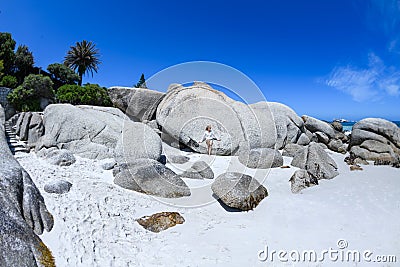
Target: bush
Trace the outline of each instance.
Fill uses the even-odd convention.
[[[42,75],[38,75],[30,74],[25,78],[23,83],[12,91],[7,97],[8,101],[12,104],[17,111],[40,111],[40,98],[45,98],[50,100],[54,99],[54,92],[52,88],[53,84],[50,78]]]
[[[59,86],[57,87],[59,87],[66,84],[77,84],[79,81],[79,75],[77,74],[72,70],[63,64],[57,63],[53,63],[55,64],[50,64],[47,68],[47,69],[51,75],[51,77],[55,83],[56,82]]]
[[[16,77],[9,75],[7,75],[3,77],[0,82],[0,86],[14,89],[15,88],[16,88],[18,84],[17,79]]]
[[[112,103],[107,93],[107,89],[96,84],[85,84],[83,87],[78,85],[63,85],[57,90],[56,97],[59,103],[69,103],[75,105],[88,105],[107,106],[111,106]]]

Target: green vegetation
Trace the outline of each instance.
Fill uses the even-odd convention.
[[[17,78],[13,76],[9,75],[5,75],[0,81],[0,85],[1,87],[5,87],[13,89],[17,87],[18,83]]]
[[[9,75],[13,74],[14,66],[15,56],[14,52],[16,43],[12,38],[10,33],[0,33],[0,58],[3,62],[3,66],[4,70],[3,69],[4,74]]]
[[[97,72],[98,66],[101,62],[99,59],[99,50],[95,48],[95,44],[90,41],[83,40],[82,42],[77,42],[75,46],[71,46],[65,57],[64,64],[73,70],[78,72],[80,78],[79,85],[82,85],[82,79],[83,75],[90,71],[93,77],[93,72]]]
[[[23,83],[11,92],[7,97],[8,101],[19,111],[40,111],[40,99],[43,98],[54,100],[54,92],[52,87],[53,83],[50,78],[45,76],[41,75],[30,74],[25,78]]]
[[[53,63],[55,64],[50,64],[47,68],[55,85],[56,89],[62,86],[63,85],[70,84],[74,84],[78,83],[80,78],[78,74],[77,74],[72,70],[63,64],[57,63]]]
[[[112,104],[110,99],[107,93],[107,89],[96,84],[85,84],[84,86],[74,85],[64,85],[57,89],[56,97],[60,103],[68,103],[76,105],[88,105],[107,106],[111,106]]]
[[[105,88],[95,84],[86,84],[81,87],[83,74],[97,72],[100,63],[99,56],[99,52],[94,43],[84,40],[71,47],[64,59],[64,64],[57,63],[51,64],[47,67],[48,73],[34,66],[34,58],[32,53],[26,45],[19,45],[15,52],[16,43],[11,34],[0,32],[0,86],[13,89],[7,98],[17,111],[41,111],[41,102],[45,101],[52,103],[60,102],[64,103],[107,106],[111,106],[112,104]],[[141,76],[140,85],[145,85],[144,75]]]
[[[140,79],[136,85],[135,84],[135,88],[145,88],[147,89],[145,78],[144,74],[142,72]]]
[[[15,54],[15,63],[14,61],[15,67],[15,74],[20,84],[28,74],[29,75],[33,70],[34,60],[32,52],[30,52],[27,46],[23,45],[19,45]]]

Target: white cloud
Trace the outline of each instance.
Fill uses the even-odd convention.
[[[373,101],[385,96],[398,96],[400,93],[400,72],[395,69],[396,68],[386,66],[382,59],[373,53],[368,54],[369,63],[368,67],[363,69],[349,65],[335,68],[331,73],[326,81],[326,84],[339,90],[351,95],[354,100],[359,102],[366,101]]]

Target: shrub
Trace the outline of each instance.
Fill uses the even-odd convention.
[[[72,70],[63,64],[57,63],[53,63],[55,64],[50,64],[47,68],[47,69],[51,75],[51,77],[55,83],[56,83],[60,86],[56,86],[59,87],[66,84],[77,84],[79,81],[79,75],[77,74]]]
[[[59,103],[69,103],[75,105],[88,105],[107,106],[111,106],[112,104],[110,99],[107,93],[107,89],[96,84],[85,84],[83,87],[78,85],[63,85],[57,90],[56,97]]]
[[[18,84],[17,79],[16,77],[9,75],[7,75],[3,77],[0,82],[0,86],[14,89],[15,88],[16,88]]]
[[[21,111],[40,111],[40,98],[54,99],[54,92],[52,88],[53,83],[50,78],[42,75],[38,75],[30,74],[25,78],[23,83],[12,91],[7,97],[8,101],[13,105],[16,110]]]

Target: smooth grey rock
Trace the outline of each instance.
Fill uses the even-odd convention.
[[[302,190],[306,188],[310,187],[314,185],[318,185],[318,180],[307,172],[306,170],[300,169],[301,170],[296,170],[294,174],[292,176],[289,181],[291,182],[291,189],[292,193],[298,193]]]
[[[238,158],[241,163],[246,166],[250,168],[258,168],[262,169],[273,168],[279,167],[283,165],[283,158],[279,151],[273,149],[267,148],[257,148],[245,151],[240,154]]]
[[[272,148],[279,149],[283,148],[286,144],[291,143],[297,143],[302,134],[305,130],[303,121],[292,109],[285,105],[280,103],[272,102],[260,102],[249,105],[254,111],[257,115],[257,117],[261,118],[261,114],[267,114],[271,113],[273,121],[270,121],[269,117],[264,115],[265,117],[259,120],[261,125],[262,134],[268,141],[268,146],[262,146]],[[300,142],[304,142],[308,141],[303,136]],[[270,145],[271,141],[275,144]],[[275,130],[273,127],[275,124]]]
[[[294,157],[295,154],[299,151],[304,148],[303,146],[296,144],[287,144],[283,150],[282,155],[285,156],[290,157]]]
[[[24,115],[24,117],[20,128],[19,135],[21,141],[26,141],[28,140],[29,130],[30,121],[32,117],[32,112],[26,112]]]
[[[342,152],[346,150],[340,148],[343,148],[343,144],[341,140],[339,139],[333,139],[327,144],[329,145],[327,145],[329,149],[333,151],[342,153]]]
[[[149,89],[138,88],[122,87],[110,87],[107,91],[114,106],[118,108],[125,113],[132,119],[135,121],[151,120],[154,117],[156,109],[161,100],[164,96],[164,93]]]
[[[395,124],[386,120],[377,118],[367,118],[356,123],[353,127],[349,145],[349,150],[356,157],[366,160],[371,160],[385,163],[392,165],[400,164],[400,128]]]
[[[21,127],[24,117],[26,113],[27,112],[21,112],[20,114],[19,112],[18,120],[17,120],[15,125],[14,128],[15,126],[15,131],[18,136],[20,133]]]
[[[235,109],[234,105],[236,101],[231,99],[221,92],[215,90],[205,83],[196,83],[192,86],[183,88],[179,87],[173,90],[168,91],[164,98],[158,106],[156,115],[157,123],[162,127],[162,131],[174,139],[189,147],[195,151],[202,153],[207,153],[207,147],[205,142],[199,144],[197,143],[202,137],[207,125],[211,125],[213,130],[220,138],[221,142],[214,142],[213,149],[213,153],[219,155],[229,155],[238,149],[239,143],[246,140],[238,113]]]
[[[149,127],[143,123],[133,122],[128,118],[119,110],[115,108],[88,106],[74,106],[67,104],[57,104],[48,106],[44,112],[45,135],[41,137],[36,146],[36,152],[44,147],[48,148],[55,147],[66,149],[77,155],[87,158],[96,159],[115,158],[123,162],[141,158],[151,158],[156,160],[160,158],[162,146],[160,137]]]
[[[167,162],[178,164],[183,164],[189,162],[190,158],[186,156],[182,155],[171,155],[167,154],[166,156],[167,160]]]
[[[224,173],[218,176],[212,184],[211,188],[215,196],[219,199],[226,205],[229,207],[245,211],[251,210],[255,208],[264,198],[268,196],[267,189],[262,185],[255,179],[248,175],[240,173],[232,172],[227,172],[229,173]]]
[[[197,161],[187,170],[183,172],[180,176],[184,178],[201,179],[213,179],[214,177],[214,173],[207,163],[203,161]]]
[[[321,132],[325,134],[330,138],[334,138],[335,134],[334,128],[328,123],[309,116],[303,115],[302,118],[304,122],[305,127],[309,130],[314,133],[317,132]]]
[[[309,146],[305,147],[297,153],[292,160],[291,165],[306,170],[314,177],[318,179],[331,179],[338,175],[337,166],[335,162],[324,150],[319,144],[315,143],[311,143]]]
[[[155,160],[149,159],[137,159],[139,160],[134,160],[127,164],[120,165],[114,168],[113,173],[115,178],[114,183],[124,188],[147,194],[168,198],[177,198],[186,196],[190,196],[190,190],[183,180],[171,170]]]
[[[343,126],[340,122],[336,121],[335,121],[331,123],[332,126],[336,131],[341,132],[343,131]]]
[[[70,182],[63,180],[56,180],[58,181],[54,181],[47,183],[44,187],[44,191],[48,193],[61,194],[63,194],[69,192],[72,185]]]
[[[148,126],[142,123],[128,121],[124,123],[121,139],[117,143],[115,150],[115,157],[118,162],[130,162],[136,159],[147,158],[157,160],[159,160],[162,152],[162,143],[160,137]]]
[[[298,139],[297,142],[298,145],[303,145],[301,146],[308,145],[311,141],[309,137],[308,137],[306,133],[302,133]]]
[[[39,266],[44,262],[50,266],[54,266],[54,259],[51,255],[50,251],[37,235],[44,233],[44,229],[48,231],[52,229],[54,223],[52,215],[48,211],[42,196],[29,175],[20,165],[14,157],[9,149],[5,135],[5,116],[3,108],[0,105],[0,149],[1,153],[0,162],[0,259],[0,266],[20,266],[24,267]]]
[[[316,132],[315,133],[318,139],[318,141],[324,144],[328,144],[329,142],[329,136],[322,132],[318,132],[320,131]]]
[[[28,138],[27,138],[29,146],[34,147],[41,136],[43,136],[45,130],[44,128],[43,121],[41,113],[35,112],[33,112],[29,123]]]

